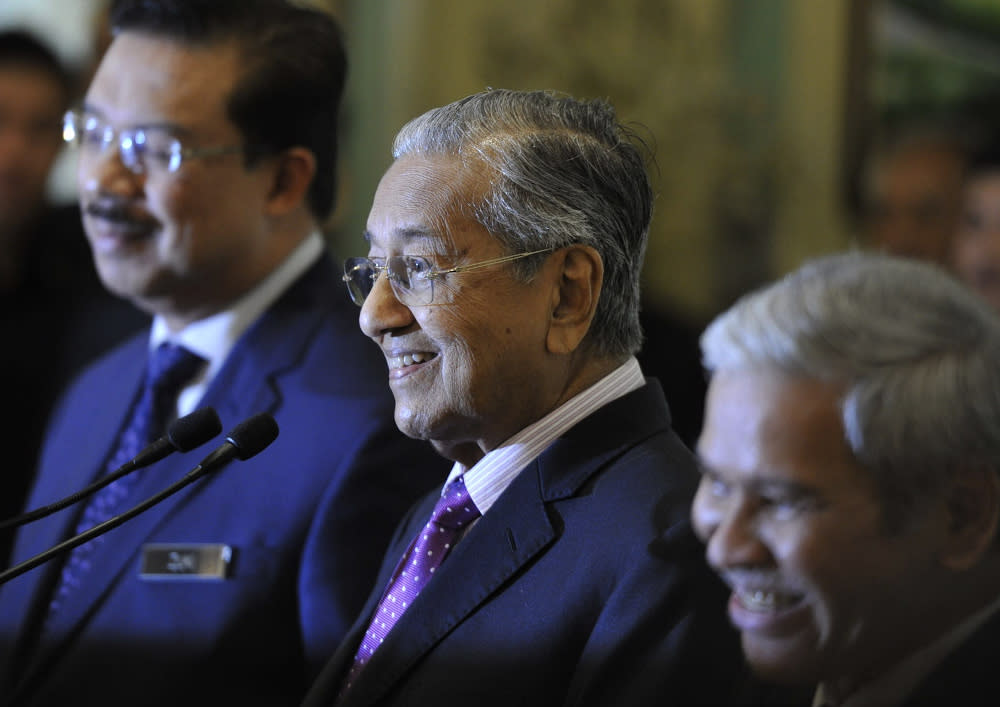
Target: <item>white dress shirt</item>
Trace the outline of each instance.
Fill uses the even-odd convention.
[[[224,363],[231,350],[242,335],[323,253],[323,241],[319,233],[313,232],[270,274],[227,309],[187,326],[179,332],[171,333],[162,317],[158,315],[153,318],[149,342],[151,352],[168,340],[183,346],[206,360],[208,364],[178,395],[176,416],[186,415],[196,408],[209,385]]]

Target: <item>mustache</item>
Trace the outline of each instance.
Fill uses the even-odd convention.
[[[83,210],[86,215],[103,220],[126,224],[149,226],[156,223],[156,220],[143,210],[137,208],[129,202],[115,199],[98,199],[85,203]]]

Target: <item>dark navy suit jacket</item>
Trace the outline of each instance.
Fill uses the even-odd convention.
[[[525,468],[455,548],[385,639],[345,697],[344,705],[426,705],[533,706],[723,705],[744,673],[737,637],[725,618],[725,590],[703,562],[703,550],[690,529],[687,513],[699,478],[693,458],[671,430],[667,406],[658,382],[650,380],[644,387],[605,406],[570,430]],[[436,489],[405,518],[388,552],[376,586],[360,618],[307,697],[308,707],[332,705],[389,575],[414,534],[424,524],[440,491]]]
[[[998,704],[997,687],[997,657],[1000,652],[1000,613],[996,613],[983,624],[925,678],[904,703],[902,707],[934,707],[938,705],[961,705],[965,707],[990,707]]]
[[[217,410],[226,430],[256,412],[271,412],[281,429],[277,440],[260,454],[202,480],[107,534],[81,587],[68,598],[38,646],[30,645],[60,566],[54,561],[0,586],[0,649],[7,669],[1,704],[201,705],[296,704],[324,660],[330,656],[363,604],[395,525],[414,500],[446,475],[448,464],[423,443],[407,439],[396,431],[384,357],[358,330],[357,311],[349,302],[329,257],[324,257],[297,281],[239,340],[201,401]],[[118,347],[86,371],[69,390],[50,428],[29,508],[47,504],[87,485],[101,468],[139,385],[148,345],[145,333]],[[139,577],[142,547],[149,544],[224,543],[234,550],[231,576],[223,580],[152,580]],[[78,512],[65,511],[23,528],[16,542],[15,563],[31,557],[71,535]],[[221,436],[205,448],[170,457],[143,471],[132,499],[145,499],[180,478],[221,442]],[[330,515],[321,521],[313,516],[318,503]]]

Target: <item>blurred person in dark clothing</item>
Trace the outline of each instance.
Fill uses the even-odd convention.
[[[45,422],[54,400],[73,372],[86,361],[143,323],[145,317],[105,292],[98,281],[83,232],[77,205],[52,205],[47,196],[48,177],[61,148],[61,120],[73,97],[73,77],[46,44],[26,31],[15,29],[0,32],[0,321],[6,342],[0,351],[0,376],[8,407],[2,440],[6,457],[0,479],[0,518],[8,518],[20,509],[31,478]],[[0,530],[0,563],[7,564],[10,534]]]
[[[958,277],[987,301],[995,310],[1000,311],[1000,143],[992,142],[984,145],[971,156],[965,173],[961,214],[953,241],[951,253],[951,264]]]
[[[889,254],[920,259],[943,265],[947,264],[950,245],[958,220],[961,201],[962,177],[968,147],[959,136],[945,129],[919,128],[913,127],[901,131],[874,154],[863,184],[863,229],[866,246]]]

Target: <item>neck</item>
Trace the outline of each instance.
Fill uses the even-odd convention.
[[[502,428],[493,429],[481,439],[431,440],[433,446],[439,454],[468,468],[473,466],[488,453],[525,428],[543,418],[614,371],[626,361],[626,356],[619,359],[585,359],[580,365],[564,370],[561,375],[556,374],[539,376],[543,380],[557,382],[549,394],[543,396],[537,406],[526,408],[524,414]]]

